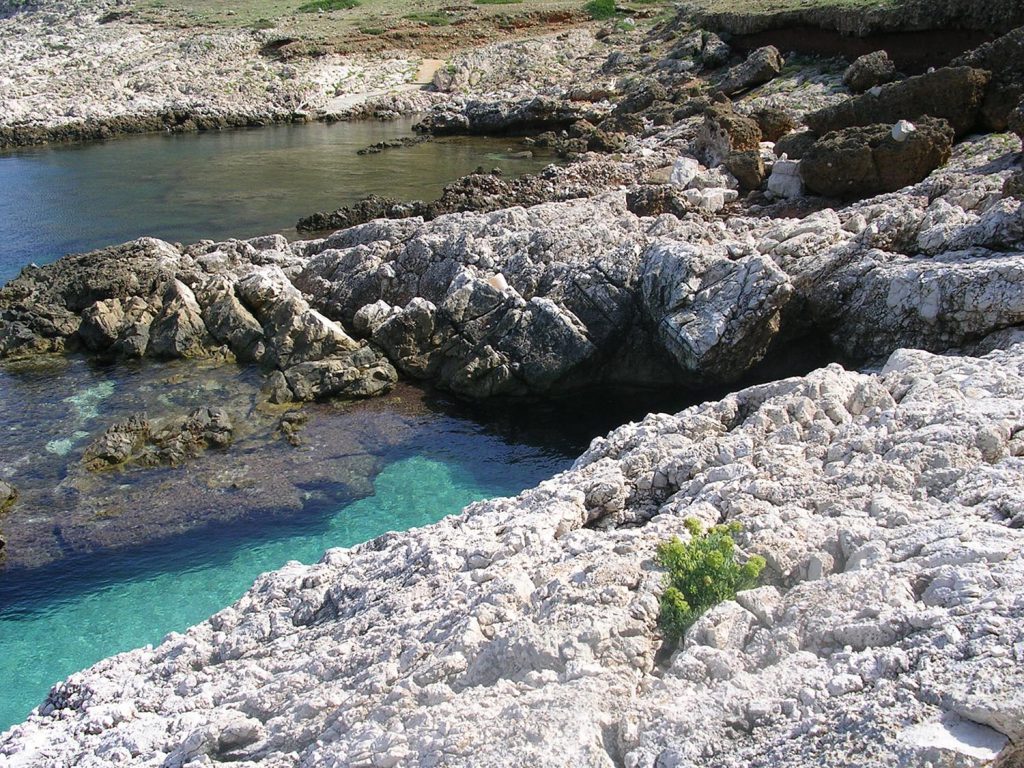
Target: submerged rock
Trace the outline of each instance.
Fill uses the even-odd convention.
[[[885,192],[892,192],[921,181],[936,168],[948,161],[952,151],[953,132],[947,121],[924,118],[913,131],[896,131],[890,124],[849,128],[826,134],[807,150],[800,162],[800,174],[807,187],[815,193],[830,197],[861,198]]]
[[[0,480],[0,514],[11,508],[18,499],[18,492],[16,488],[8,482]]]
[[[225,448],[231,445],[234,435],[234,425],[227,411],[220,407],[200,407],[183,419],[173,419],[160,426],[155,426],[143,415],[133,415],[108,427],[104,434],[87,447],[82,458],[83,465],[90,471],[114,469],[129,465],[152,467],[162,465],[177,466],[189,459],[196,458],[210,448]]]
[[[263,576],[239,602],[185,633],[169,635],[160,646],[123,653],[56,685],[35,714],[0,738],[0,755],[24,765],[92,763],[103,766],[132,751],[172,766],[193,755],[271,765],[350,765],[551,766],[609,764],[609,738],[625,765],[723,766],[746,763],[822,765],[854,753],[873,767],[943,760],[978,768],[1016,749],[1024,668],[1010,661],[1023,629],[1024,539],[1021,528],[1020,402],[1024,395],[1024,346],[978,359],[899,351],[875,376],[848,372],[836,365],[799,377],[754,387],[674,415],[655,414],[596,439],[570,470],[515,498],[474,503],[460,516],[348,549],[332,549],[314,566],[294,564]],[[655,547],[673,535],[686,537],[689,518],[742,523],[738,551],[767,559],[766,584],[706,613],[678,647],[666,647],[657,623],[662,574],[654,562]]]

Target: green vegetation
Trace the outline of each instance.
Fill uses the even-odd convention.
[[[657,563],[668,570],[665,578],[666,588],[661,598],[659,623],[669,640],[675,641],[682,637],[702,613],[722,601],[733,599],[738,591],[754,587],[765,565],[763,558],[754,555],[743,564],[736,562],[734,535],[742,529],[738,522],[715,526],[704,533],[701,523],[692,517],[685,521],[692,538],[687,544],[675,537],[657,547]]]
[[[522,0],[474,0],[475,5],[499,5],[518,4],[524,1]]]
[[[610,18],[616,14],[615,0],[589,0],[584,7],[591,17],[596,20],[602,20]]]
[[[334,11],[335,10],[347,10],[360,6],[359,0],[313,0],[300,6],[297,10],[304,13]]]

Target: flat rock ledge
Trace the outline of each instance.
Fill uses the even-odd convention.
[[[112,657],[56,686],[30,719],[0,737],[0,766],[194,766],[227,763],[243,766],[983,766],[1024,740],[1024,344],[977,359],[898,350],[875,376],[849,372],[838,366],[745,390],[673,415],[654,414],[595,440],[571,469],[518,496],[476,503],[437,524],[327,553],[317,565],[292,564],[261,577],[240,602],[161,644]],[[677,647],[665,646],[656,622],[663,575],[652,561],[656,544],[675,534],[685,538],[685,518],[742,523],[741,549],[767,559],[763,585],[709,611]]]

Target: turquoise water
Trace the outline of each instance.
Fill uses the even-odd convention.
[[[326,548],[355,545],[386,532],[429,524],[479,499],[518,492],[564,462],[529,452],[510,462],[503,442],[494,438],[475,439],[475,469],[462,464],[449,452],[400,458],[388,464],[375,480],[373,495],[343,506],[328,518],[299,526],[271,526],[254,538],[230,543],[231,535],[197,536],[183,548],[180,544],[156,547],[152,552],[110,556],[67,570],[60,576],[32,589],[21,584],[11,605],[0,611],[0,677],[3,693],[0,699],[0,731],[20,721],[42,700],[53,683],[113,653],[157,642],[169,631],[182,631],[238,599],[258,575],[296,559],[308,564],[318,560]],[[140,561],[146,562],[143,576],[130,576],[139,569]]]

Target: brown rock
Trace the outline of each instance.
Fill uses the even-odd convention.
[[[862,93],[873,87],[887,83],[896,79],[896,68],[885,50],[880,50],[859,57],[848,67],[844,74],[843,81],[854,93]]]
[[[1002,190],[1004,197],[1014,197],[1020,200],[1024,201],[1024,169],[1019,169],[1009,176],[1004,183],[1003,190]]]
[[[1024,99],[1017,106],[1009,115],[1007,121],[1009,130],[1018,135],[1024,146]]]
[[[983,69],[992,73],[992,79],[987,88],[981,112],[985,126],[993,130],[1000,131],[1007,129],[1008,117],[1024,95],[1024,27],[1020,27],[959,57],[952,63]]]
[[[677,186],[669,184],[658,184],[637,187],[627,192],[626,201],[627,209],[638,216],[653,217],[667,213],[680,217],[693,210],[683,196],[681,191]]]
[[[739,182],[741,189],[746,190],[756,190],[761,188],[765,181],[766,171],[764,161],[759,151],[755,150],[749,150],[740,152],[733,152],[725,159],[725,166]]]
[[[775,142],[775,153],[779,158],[786,154],[790,160],[800,160],[811,146],[821,137],[812,131],[801,131],[787,134]]]
[[[990,76],[988,72],[968,67],[946,67],[930,73],[882,86],[876,95],[871,92],[807,115],[806,124],[819,135],[849,127],[896,123],[899,119],[915,120],[924,115],[947,119],[957,136],[962,136],[974,128],[977,123]]]
[[[797,122],[787,110],[780,108],[765,108],[753,112],[750,116],[758,125],[761,131],[763,141],[775,142],[783,136],[797,129]]]
[[[954,132],[946,121],[926,117],[917,124],[917,129],[900,142],[892,138],[892,125],[855,126],[827,134],[814,144],[800,161],[800,173],[808,189],[822,196],[844,198],[860,198],[897,190],[920,181],[950,158]]]
[[[18,492],[14,486],[4,481],[0,480],[0,513],[7,511],[15,502],[18,497]]]
[[[733,111],[731,104],[725,103],[715,103],[705,111],[705,119],[696,141],[696,149],[703,157],[705,164],[710,167],[720,164],[732,153],[759,149],[761,138],[761,131],[757,123],[750,118],[738,114]]]

